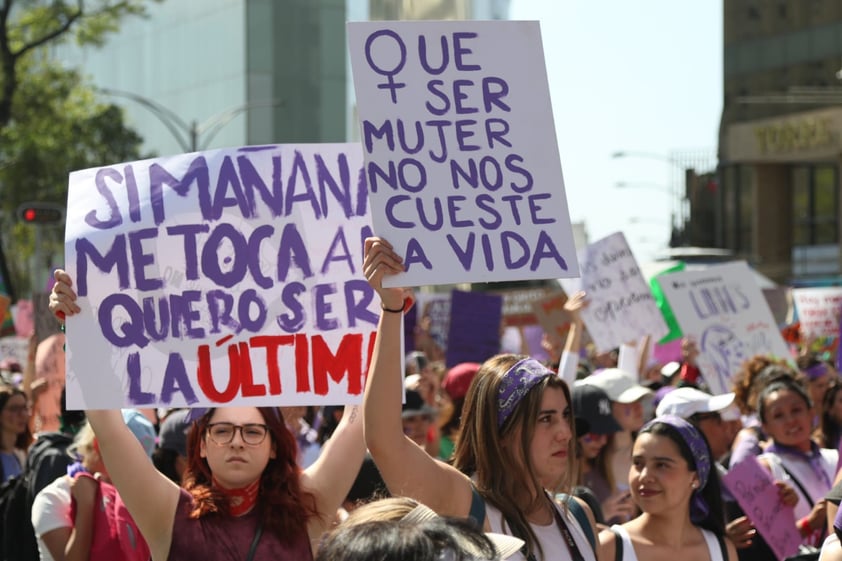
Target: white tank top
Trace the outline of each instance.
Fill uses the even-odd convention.
[[[554,519],[549,525],[530,524],[544,552],[543,558],[537,550],[535,553],[537,561],[554,561],[558,560],[565,561],[572,559],[571,555],[565,540]],[[584,532],[571,512],[567,508],[567,512],[558,505],[554,503],[555,508],[561,513],[574,540],[585,561],[596,561],[595,554]],[[486,514],[492,532],[512,535],[500,511],[486,501]],[[520,551],[509,557],[507,561],[526,561],[524,556]]]
[[[637,561],[637,558],[632,541],[628,533],[624,527],[619,525],[614,525],[610,528],[616,531],[619,535],[622,541],[623,549],[623,554],[622,559],[615,559],[615,561]],[[704,528],[699,528],[702,533],[710,554],[710,561],[727,561],[723,558],[721,547],[719,541],[714,533]]]

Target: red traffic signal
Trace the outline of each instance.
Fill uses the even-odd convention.
[[[24,222],[30,224],[40,224],[44,225],[61,223],[64,219],[64,209],[59,205],[51,203],[27,203],[20,206],[17,213],[20,219]]]

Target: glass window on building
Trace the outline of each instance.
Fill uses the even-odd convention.
[[[807,166],[793,166],[792,171],[793,219],[793,245],[798,246],[802,246],[809,245],[810,235],[809,215],[810,201],[810,168]]]
[[[754,191],[756,182],[754,166],[741,165],[739,174],[738,209],[738,221],[737,226],[738,236],[738,242],[737,251],[746,255],[751,255],[753,251],[754,203]]]
[[[837,167],[833,165],[818,165],[816,166],[793,166],[792,171],[792,202],[795,246],[829,245],[838,243],[838,222],[839,196]]]
[[[753,250],[753,220],[754,170],[753,166],[743,165],[733,165],[725,168],[723,176],[722,194],[723,222],[723,235],[724,247],[732,250],[736,253],[750,254]]]
[[[723,174],[723,179],[721,187],[722,193],[721,197],[722,211],[722,241],[723,247],[731,249],[736,249],[737,244],[736,237],[737,214],[736,207],[737,175],[738,167],[734,165],[724,167]]]

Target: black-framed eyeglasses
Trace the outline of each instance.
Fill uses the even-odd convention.
[[[227,422],[216,422],[207,425],[207,434],[212,441],[219,445],[225,445],[229,444],[233,441],[235,433],[239,430],[241,438],[245,444],[255,446],[260,445],[265,439],[268,433],[269,427],[264,424],[250,423],[243,425],[238,425]]]

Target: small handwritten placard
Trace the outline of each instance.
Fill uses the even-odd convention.
[[[755,456],[750,456],[741,462],[731,467],[727,474],[721,479],[736,499],[738,503],[780,561],[797,552],[801,539],[795,525],[794,509],[785,505],[780,501],[779,492],[770,473],[761,466]]]

